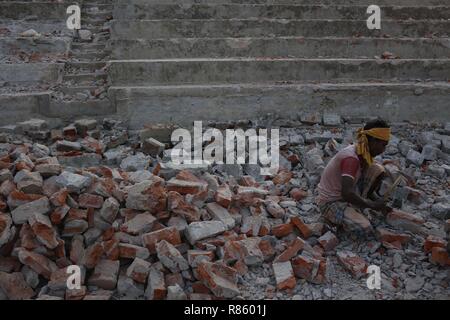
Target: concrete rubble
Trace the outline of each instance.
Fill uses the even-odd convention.
[[[388,174],[380,190],[382,195],[399,175],[404,177],[391,198],[396,209],[385,217],[371,211],[366,212],[375,230],[370,239],[358,239],[324,224],[314,200],[321,171],[335,152],[353,141],[353,134],[358,125],[336,115],[326,114],[322,123],[309,123],[306,116],[294,126],[277,120],[272,125],[280,128],[280,169],[276,175],[261,178],[245,165],[236,170],[213,164],[198,168],[187,169],[168,164],[171,143],[151,137],[151,132],[128,131],[120,121],[86,119],[55,128],[38,119],[14,125],[17,130],[3,134],[0,146],[0,299],[166,299],[173,300],[196,299],[431,299],[448,298],[449,244],[450,215],[449,170],[449,125],[401,123],[392,124],[393,138],[384,155],[376,160],[385,164]],[[381,266],[382,290],[369,290],[366,285],[367,269],[371,265]],[[82,272],[82,287],[76,290],[67,288],[67,267],[78,264]],[[117,144],[107,144],[122,133],[128,137]],[[220,123],[211,123],[212,127],[221,128]],[[248,123],[248,127],[259,125]]]

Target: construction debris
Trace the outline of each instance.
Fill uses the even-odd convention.
[[[401,123],[393,125],[394,137],[380,161],[385,163],[388,174],[380,190],[380,195],[390,189],[398,176],[404,177],[390,199],[401,205],[385,217],[366,211],[375,230],[372,238],[355,240],[343,231],[330,228],[322,219],[314,199],[321,169],[336,151],[349,143],[355,128],[337,116],[327,115],[324,120],[328,126],[336,126],[331,139],[326,132],[329,128],[316,125],[285,129],[281,125],[281,139],[298,134],[297,144],[281,146],[281,167],[276,175],[261,178],[252,176],[243,165],[238,171],[213,164],[197,169],[172,168],[166,156],[161,158],[169,144],[161,144],[147,135],[124,131],[120,122],[88,120],[78,121],[60,129],[66,140],[52,140],[50,133],[38,139],[34,133],[49,129],[47,122],[37,119],[21,124],[21,133],[6,133],[0,147],[0,297],[4,299],[170,299],[289,299],[294,297],[306,299],[338,299],[348,296],[355,298],[380,298],[366,287],[367,270],[370,265],[380,266],[382,275],[382,298],[433,298],[448,297],[449,235],[449,157],[444,142],[431,150],[430,141],[450,139],[448,135],[434,133],[441,129]],[[67,267],[78,265],[82,273],[81,289],[67,288]],[[121,130],[129,139],[114,148],[105,147]],[[95,155],[98,162],[85,161]]]

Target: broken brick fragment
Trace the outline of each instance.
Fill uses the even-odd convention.
[[[274,235],[279,238],[285,237],[293,232],[293,225],[290,223],[287,223],[278,225],[272,227],[271,232]]]
[[[277,262],[272,264],[273,269],[278,290],[291,289],[293,289],[296,285],[296,280],[294,276],[294,272],[290,261],[285,261],[287,262]]]
[[[312,232],[313,233],[310,227],[306,224],[305,224],[301,218],[296,216],[297,217],[291,217],[291,222],[300,232],[301,236],[305,239],[307,239],[312,236]]]
[[[323,259],[319,259],[315,258],[308,254],[304,253],[292,259],[292,265],[295,276],[299,278],[305,279],[310,282],[316,284],[320,284],[325,283],[326,279],[326,261]]]
[[[199,280],[207,287],[212,291],[215,296],[219,297],[228,298],[232,298],[240,294],[240,292],[237,286],[237,274],[236,270],[232,268],[219,263],[213,263],[206,261],[202,261],[197,268],[197,272]]]
[[[367,264],[365,260],[353,253],[349,251],[338,251],[337,254],[338,261],[342,264],[344,268],[350,272],[355,278],[360,278],[364,275],[366,274],[368,265]]]
[[[439,265],[443,267],[448,266],[450,265],[450,260],[448,251],[444,248],[440,247],[433,247],[431,250],[431,254],[430,261],[431,263]]]
[[[215,201],[221,205],[222,207],[227,208],[231,205],[232,197],[233,194],[232,194],[231,190],[228,185],[222,185],[221,187],[220,185],[215,194]]]
[[[156,253],[156,244],[160,241],[165,240],[173,245],[177,245],[182,243],[179,232],[175,227],[168,227],[163,229],[155,231],[142,235],[142,239],[144,246],[146,246],[150,253],[152,254]]]
[[[424,249],[425,253],[427,253],[431,252],[434,247],[438,247],[445,248],[447,247],[447,241],[439,237],[431,235],[429,235],[426,239],[424,243]]]

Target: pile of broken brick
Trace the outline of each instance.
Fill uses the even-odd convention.
[[[355,126],[324,116],[324,125],[304,121],[292,128],[281,127],[281,168],[273,177],[260,176],[258,165],[175,166],[165,162],[170,146],[170,130],[161,125],[130,133],[118,120],[105,119],[102,124],[94,120],[80,120],[62,128],[50,128],[48,122],[36,119],[1,128],[0,139],[0,300],[5,299],[243,299],[249,298],[288,299],[293,295],[302,298],[302,285],[324,286],[335,281],[329,271],[334,261],[352,280],[363,285],[368,265],[375,262],[384,263],[391,269],[386,275],[392,292],[423,293],[425,298],[446,292],[449,280],[441,277],[432,281],[435,286],[427,289],[426,282],[448,270],[449,197],[448,192],[448,124],[426,132],[408,123],[399,125],[383,159],[390,174],[406,176],[401,193],[403,210],[396,209],[385,217],[373,217],[375,238],[363,243],[360,255],[351,241],[322,222],[314,201],[315,187],[325,164],[337,150],[351,141]],[[80,266],[82,273],[81,288],[67,288],[68,268],[72,265]],[[251,277],[263,266],[268,279]],[[415,143],[397,137],[403,134],[412,141],[410,130],[417,130]],[[250,287],[257,287],[256,282],[263,286],[253,295],[245,291]],[[313,295],[313,298],[339,298],[337,288],[335,294],[326,296]]]

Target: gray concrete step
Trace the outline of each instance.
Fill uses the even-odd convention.
[[[23,37],[9,37],[0,37],[0,57],[4,56],[13,55],[17,54],[17,52],[23,52],[28,54],[37,53],[43,55],[48,54],[57,55],[64,54],[68,53],[70,44],[69,38],[65,37],[44,37],[35,39]]]
[[[275,85],[255,84],[223,85],[135,87],[110,87],[110,94],[113,104],[117,105],[118,116],[128,120],[131,128],[140,130],[145,124],[164,123],[174,123],[182,125],[192,125],[193,120],[254,120],[267,113],[274,113],[295,120],[297,112],[322,112],[326,111],[349,116],[374,116],[385,117],[391,121],[414,120],[412,121],[450,119],[450,108],[448,108],[448,97],[450,93],[450,83],[431,83],[427,84],[405,83],[397,83],[295,84]]]
[[[45,21],[46,20],[65,20],[66,14],[66,10],[68,5],[64,3],[44,2],[24,2],[20,1],[12,2],[6,2],[2,1],[0,4],[0,19],[11,19],[18,20],[28,18],[32,16],[37,20]]]
[[[113,13],[113,11],[112,10],[106,11],[91,11],[88,9],[81,8],[81,13],[82,17],[90,18],[95,19],[102,19],[106,21],[107,19],[112,17]]]
[[[419,6],[438,5],[444,5],[448,4],[448,0],[379,0],[375,1],[371,0],[244,0],[246,1],[240,0],[114,0],[114,5],[127,3],[130,4],[183,4],[187,5],[196,4],[226,4],[231,3],[240,4],[244,3],[251,4],[286,4],[290,5],[297,4],[310,4],[314,5],[318,4],[337,5],[366,5],[368,6],[373,4],[382,5],[396,5],[411,6],[415,5]]]
[[[111,115],[116,113],[116,109],[107,98],[102,100],[74,101],[51,101],[47,104],[42,106],[38,113],[46,117],[51,117],[55,118],[68,119],[72,120],[77,117],[79,118],[82,117],[93,116],[91,117],[100,116]]]
[[[79,43],[73,42],[71,46],[71,49],[76,50],[105,50],[103,49],[107,46],[105,44],[91,43]]]
[[[101,69],[106,66],[106,62],[78,62],[70,61],[66,63],[66,70],[70,70],[74,72],[94,72]]]
[[[292,81],[357,81],[380,80],[404,80],[427,79],[439,81],[445,81],[450,80],[450,59],[439,60],[417,59],[386,60],[366,59],[313,59],[230,58],[226,59],[189,59],[167,60],[112,60],[109,72],[112,85],[121,86],[196,84],[245,83],[251,83],[256,80],[261,82]]]
[[[65,86],[60,88],[59,87],[58,91],[62,92],[66,95],[73,95],[77,93],[82,93],[91,92],[98,88],[97,86]]]
[[[344,6],[340,5],[278,5],[256,4],[198,4],[190,6],[183,4],[144,4],[140,5],[126,4],[119,4],[114,9],[114,19],[120,20],[159,19],[247,19],[251,18],[258,19],[337,19],[360,20],[368,18],[367,10],[367,6],[359,5]],[[424,19],[450,19],[450,3],[445,6],[414,6],[410,7],[402,6],[380,6],[383,19],[395,20]]]
[[[0,94],[0,103],[1,109],[0,126],[9,125],[19,122],[24,121],[37,116],[39,109],[49,104],[51,91],[41,91],[39,92],[13,93],[9,94]]]
[[[77,84],[79,85],[84,84],[90,84],[105,83],[107,79],[107,73],[80,73],[76,74],[65,74],[63,77],[63,81],[64,83]]]
[[[375,37],[381,37],[385,35],[391,37],[430,37],[431,35],[448,37],[450,33],[450,21],[432,21],[428,20],[402,21],[382,20],[382,30],[368,30],[366,20],[282,20],[276,19],[274,20],[152,20],[128,21],[112,21],[111,30],[111,39],[158,39],[169,38],[236,37],[269,37],[292,36],[315,37],[350,37],[354,36]]]
[[[104,25],[107,21],[104,19],[95,17],[95,18],[86,17],[82,15],[81,24],[83,26],[87,25],[90,26],[103,27]]]
[[[424,39],[406,38],[398,39],[376,38],[312,38],[290,37],[278,37],[273,38],[184,38],[153,40],[112,40],[110,46],[112,50],[113,59],[123,60],[144,59],[209,58],[240,57],[268,57],[329,58],[372,58],[376,56],[380,56],[387,51],[405,59],[420,58],[450,58],[450,39]]]
[[[55,84],[61,82],[64,65],[63,63],[22,63],[16,64],[0,63],[0,82],[6,82],[9,84],[14,84],[29,85],[42,83]]]
[[[93,51],[77,50],[73,50],[70,52],[70,56],[75,59],[81,60],[94,61],[98,61],[104,59],[109,56],[109,52],[107,51]]]

